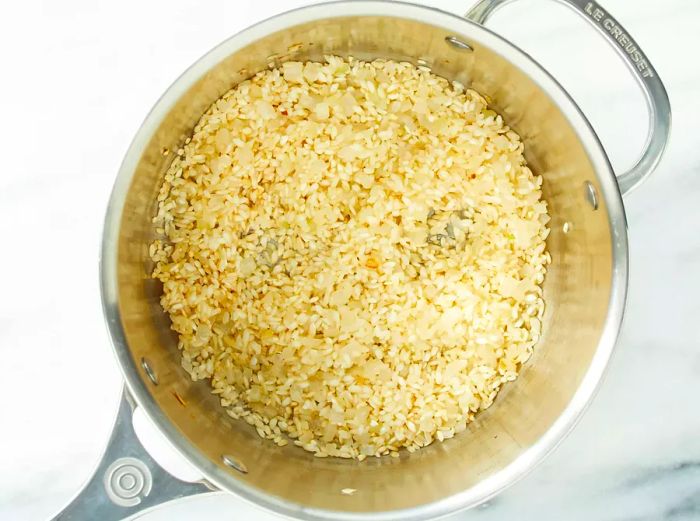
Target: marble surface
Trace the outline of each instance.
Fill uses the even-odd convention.
[[[0,86],[0,151],[0,363],[0,520],[44,520],[59,510],[88,477],[102,450],[110,430],[121,379],[111,354],[100,308],[97,265],[102,216],[114,176],[130,140],[150,106],[175,77],[204,52],[229,35],[262,18],[306,2],[206,0],[122,1],[70,0],[55,2],[30,1],[7,4],[0,19],[0,51],[5,74]],[[528,520],[549,521],[688,521],[700,519],[700,328],[700,269],[700,145],[696,123],[700,110],[700,69],[692,53],[700,48],[700,3],[695,0],[601,0],[640,42],[667,85],[674,111],[673,137],[661,166],[649,181],[625,199],[629,224],[631,271],[626,321],[603,387],[579,426],[543,464],[519,483],[483,507],[452,518],[467,521]],[[553,2],[524,0],[495,16],[491,26],[523,47],[553,73],[572,94],[589,117],[619,172],[631,164],[642,146],[646,121],[641,96],[619,61],[576,16]],[[271,517],[224,494],[164,506],[143,519],[265,520]],[[151,451],[169,469],[184,477],[196,477],[196,472],[174,456],[146,421],[139,421],[139,431]],[[465,12],[470,0],[432,0],[428,3],[453,12]]]

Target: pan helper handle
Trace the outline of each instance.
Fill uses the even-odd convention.
[[[616,19],[596,2],[591,0],[556,0],[572,9],[594,26],[613,47],[622,58],[642,89],[646,101],[649,114],[649,129],[642,154],[632,168],[618,177],[618,183],[621,193],[625,195],[638,186],[655,170],[662,156],[669,138],[671,123],[671,110],[667,92],[654,67],[636,42]],[[483,25],[497,9],[514,0],[481,0],[465,15],[467,19]]]

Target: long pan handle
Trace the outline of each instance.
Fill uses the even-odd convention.
[[[152,508],[171,500],[214,491],[209,485],[203,482],[188,483],[173,477],[159,465],[147,452],[136,436],[132,422],[135,402],[124,388],[117,416],[112,433],[102,458],[92,476],[80,492],[54,519],[62,521],[83,521],[88,520],[117,521]]]

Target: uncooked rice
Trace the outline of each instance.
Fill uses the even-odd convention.
[[[162,237],[150,246],[155,278],[163,282],[162,303],[179,338],[183,366],[194,380],[208,379],[229,414],[254,426],[259,435],[284,446],[289,440],[320,457],[364,458],[414,450],[463,431],[477,412],[491,405],[503,383],[514,380],[540,336],[544,306],[541,287],[550,258],[545,248],[549,216],[540,191],[542,179],[527,168],[521,141],[481,95],[411,64],[380,60],[368,62],[329,56],[324,63],[292,62],[259,73],[228,92],[207,111],[168,169],[160,192],[156,226]]]

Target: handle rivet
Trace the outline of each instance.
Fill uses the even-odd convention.
[[[148,360],[144,356],[141,359],[141,365],[145,373],[149,379],[154,385],[158,385],[158,381],[157,377]]]
[[[591,206],[593,210],[598,210],[598,198],[597,191],[593,184],[589,181],[584,182],[585,195],[586,199]]]
[[[223,455],[222,458],[223,463],[227,466],[240,472],[245,474],[248,473],[248,469],[240,460],[235,457],[231,455]]]
[[[444,39],[449,45],[458,50],[465,51],[473,51],[473,48],[469,44],[458,38],[454,36],[448,36]]]

